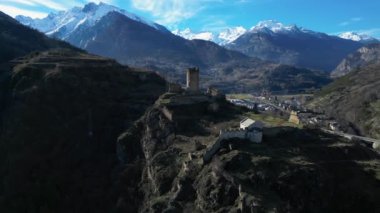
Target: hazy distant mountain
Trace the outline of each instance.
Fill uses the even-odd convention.
[[[355,41],[360,42],[364,44],[379,43],[380,43],[380,41],[379,40],[375,38],[365,34],[361,34],[353,32],[344,32],[346,33],[342,33],[338,36],[344,39],[352,40]]]
[[[287,26],[275,21],[263,21],[258,24],[242,35],[233,42],[226,45],[227,48],[239,51],[250,56],[272,61],[279,63],[293,65],[308,68],[329,71],[333,70],[342,59],[362,46],[362,44],[358,42],[337,37],[301,28],[294,25]]]
[[[370,44],[363,47],[358,50],[354,53],[351,54],[344,59],[331,74],[332,77],[340,77],[347,74],[360,67],[380,62],[380,43],[376,43],[378,44]]]

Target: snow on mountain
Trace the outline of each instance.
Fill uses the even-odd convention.
[[[248,31],[244,28],[245,27],[239,26],[237,27],[229,28],[219,33],[218,37],[216,38],[218,39],[217,42],[218,43],[222,45],[224,45],[232,42],[242,35]]]
[[[217,34],[210,32],[204,32],[196,33],[191,30],[191,29],[187,28],[183,30],[182,31],[177,29],[177,30],[172,31],[173,34],[177,35],[189,40],[195,39],[199,39],[203,40],[212,41],[221,45],[224,45],[230,43],[236,39],[247,31],[246,29],[240,26],[237,27],[229,28],[228,28],[221,32]]]
[[[354,32],[346,32],[338,35],[341,38],[356,41],[364,43],[378,42],[380,41],[370,36],[365,34],[361,34]]]
[[[295,25],[285,25],[279,22],[272,20],[265,20],[267,21],[262,21],[248,30],[241,26],[233,27],[225,29],[218,33],[214,34],[210,32],[196,33],[193,32],[188,28],[182,31],[178,30],[171,31],[172,33],[187,39],[200,39],[212,41],[221,45],[227,45],[232,43],[241,36],[247,33],[261,33],[274,34],[272,35],[279,34],[289,34],[296,35],[299,33],[305,33],[320,37],[326,34],[316,32],[302,28],[298,27]]]
[[[300,27],[296,25],[286,25],[277,21],[273,20],[264,20],[266,21],[261,21],[256,25],[251,28],[248,32],[252,33],[256,33],[261,32],[272,34],[292,34],[305,33],[320,37],[321,36],[326,34],[322,33],[321,33],[310,30]]]
[[[158,29],[162,28],[160,26],[150,21],[148,21],[117,7],[100,2],[99,4],[91,3],[86,4],[83,8],[79,7],[75,7],[70,10],[66,11],[60,11],[55,13],[51,13],[46,17],[42,19],[32,19],[28,17],[22,16],[17,16],[16,19],[21,23],[36,29],[48,35],[52,35],[59,32],[59,37],[63,39],[70,35],[74,31],[80,26],[83,25],[94,26],[96,22],[106,15],[111,12],[117,12],[124,15],[129,18],[136,21],[146,24],[154,28]]]
[[[198,39],[209,41],[213,41],[214,40],[214,36],[213,33],[209,32],[193,33],[190,28],[185,28],[187,29],[181,31],[177,29],[177,30],[172,31],[172,33],[178,36],[180,36],[184,38],[189,40]]]

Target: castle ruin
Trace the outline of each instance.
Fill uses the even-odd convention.
[[[187,71],[187,79],[186,90],[190,92],[198,92],[199,90],[199,68],[189,68]]]

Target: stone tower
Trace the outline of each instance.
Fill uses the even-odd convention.
[[[187,85],[186,89],[191,92],[195,92],[199,91],[199,69],[197,68],[189,68],[187,71]]]

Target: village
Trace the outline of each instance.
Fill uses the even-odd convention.
[[[337,121],[321,112],[315,112],[306,108],[304,103],[312,97],[309,96],[295,95],[293,96],[288,94],[287,98],[278,98],[278,96],[272,96],[267,93],[263,93],[259,96],[251,95],[247,95],[242,99],[231,97],[233,98],[227,97],[227,101],[235,105],[239,106],[244,107],[250,110],[255,110],[261,113],[271,114],[288,117],[288,121],[297,125],[301,124],[310,128],[326,128],[333,131],[340,131],[339,125]]]

